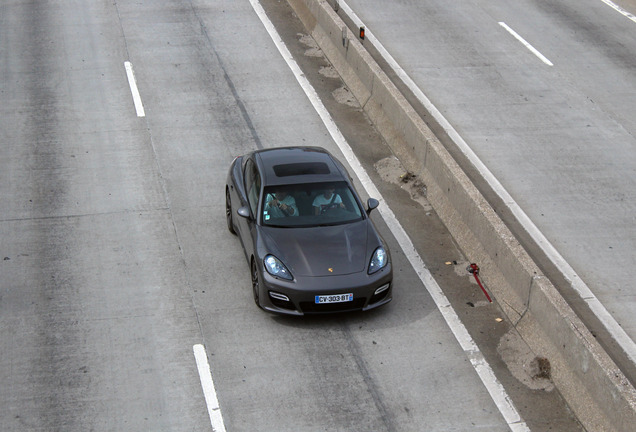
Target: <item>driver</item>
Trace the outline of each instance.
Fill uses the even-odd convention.
[[[317,215],[323,214],[329,210],[335,208],[345,208],[345,206],[341,199],[340,195],[335,193],[335,188],[329,188],[324,190],[323,194],[317,195],[313,202],[314,214]]]
[[[283,190],[278,190],[274,193],[268,194],[266,198],[265,211],[272,217],[298,216],[298,210],[294,196],[289,195],[287,191]]]

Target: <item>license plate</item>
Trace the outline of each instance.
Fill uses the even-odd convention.
[[[319,296],[315,296],[315,303],[318,304],[335,303],[348,302],[353,301],[353,293],[348,293],[346,294],[325,295]]]

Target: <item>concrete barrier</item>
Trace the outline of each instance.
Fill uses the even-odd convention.
[[[550,360],[552,380],[583,425],[590,431],[633,431],[636,424],[636,391],[549,280],[543,276],[538,267],[433,133],[334,10],[333,5],[325,0],[287,0],[313,37],[406,169],[420,176],[426,182],[428,199],[469,261],[480,263],[480,274],[514,326],[535,353]]]

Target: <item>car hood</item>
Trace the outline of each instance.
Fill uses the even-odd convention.
[[[345,275],[364,271],[367,267],[370,256],[368,249],[376,245],[369,245],[370,239],[377,238],[369,233],[372,228],[367,220],[343,225],[308,228],[264,228],[263,236],[265,250],[280,259],[294,276],[322,276]]]

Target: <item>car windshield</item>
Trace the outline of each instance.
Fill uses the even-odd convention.
[[[266,226],[287,227],[311,227],[349,223],[361,220],[363,216],[362,210],[353,192],[346,182],[332,182],[328,183],[319,183],[265,187],[261,206],[262,216],[262,224]]]

